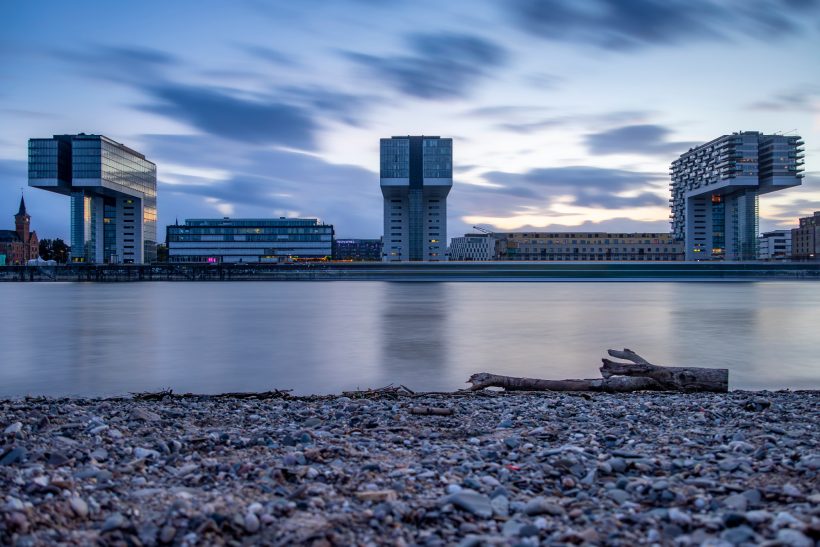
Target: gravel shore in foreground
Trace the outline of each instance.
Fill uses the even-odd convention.
[[[734,392],[727,394],[495,394],[350,397],[280,397],[261,399],[222,397],[169,397],[155,401],[124,399],[29,399],[0,401],[0,545],[310,544],[535,545],[579,544],[774,545],[814,546],[820,538],[820,392]],[[450,407],[453,416],[411,415],[414,406]]]

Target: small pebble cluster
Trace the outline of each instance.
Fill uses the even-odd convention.
[[[0,401],[0,545],[294,545],[452,545],[780,545],[813,547],[820,539],[820,392],[734,392],[727,394],[585,394],[477,392],[446,394],[291,397],[285,394],[263,399],[211,396],[168,396],[157,400],[123,399],[21,399]],[[416,406],[454,409],[450,416],[411,414]]]

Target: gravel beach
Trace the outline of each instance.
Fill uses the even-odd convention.
[[[583,394],[478,392],[473,394],[386,394],[346,397],[293,397],[283,394],[265,398],[178,396],[155,399],[25,399],[0,401],[0,545],[150,545],[247,544],[548,545],[568,544],[779,545],[814,546],[820,537],[820,392],[732,392],[728,394]],[[450,416],[412,414],[413,407],[453,408]]]

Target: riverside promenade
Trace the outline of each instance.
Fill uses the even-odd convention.
[[[280,264],[164,264],[142,265],[100,265],[74,264],[55,266],[0,266],[0,281],[18,282],[79,281],[115,282],[152,281],[335,281],[519,281],[604,280],[637,281],[641,280],[722,281],[788,279],[820,279],[820,262],[793,262],[789,263],[755,262],[507,262],[447,262],[435,263],[323,262]]]

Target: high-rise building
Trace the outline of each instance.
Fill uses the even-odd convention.
[[[380,140],[380,183],[384,201],[384,230],[383,261],[447,261],[447,216],[446,199],[452,186],[452,139],[435,136],[400,136]]]
[[[792,250],[792,255],[795,260],[820,260],[820,211],[815,211],[813,216],[803,217],[799,219],[799,227],[791,230]]]
[[[757,132],[739,132],[723,136],[689,150],[671,164],[671,179],[672,231],[675,239],[684,243],[686,260],[755,260],[757,253],[758,221],[758,195],[800,185],[803,174],[803,142],[800,136],[768,135]]]
[[[55,135],[51,138],[31,138],[28,145],[29,169],[29,185],[69,196],[71,201],[71,221],[70,225],[71,257],[72,262],[105,263],[148,263],[156,259],[157,184],[155,164],[147,160],[144,155],[101,135]]]
[[[180,263],[241,263],[276,262],[294,259],[327,259],[331,257],[334,228],[315,219],[286,218],[272,219],[224,219],[187,219],[183,225],[170,225],[166,227],[166,241],[168,248],[169,262]]]

